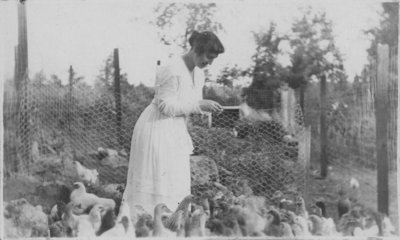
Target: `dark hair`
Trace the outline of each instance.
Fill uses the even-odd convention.
[[[202,32],[194,31],[190,37],[189,39],[189,43],[192,49],[193,47],[196,54],[212,53],[219,54],[224,52],[224,47],[221,42],[218,38],[213,32],[207,31]]]

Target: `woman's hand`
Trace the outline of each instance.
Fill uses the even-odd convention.
[[[219,113],[223,111],[223,109],[221,105],[217,102],[212,100],[200,100],[200,101],[199,105],[201,110],[204,111],[208,112]]]

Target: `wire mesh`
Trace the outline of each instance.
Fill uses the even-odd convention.
[[[136,120],[150,99],[144,100],[145,104],[136,104],[130,99],[123,99],[122,106],[122,136],[118,136],[114,95],[108,92],[100,91],[94,87],[83,84],[64,85],[54,82],[32,82],[26,79],[19,97],[21,101],[18,109],[14,109],[18,114],[18,124],[16,128],[18,139],[17,158],[9,162],[20,162],[19,171],[29,172],[33,163],[49,156],[62,159],[64,165],[72,161],[78,161],[88,169],[96,169],[99,173],[100,183],[125,183],[130,147],[131,136]],[[304,181],[297,181],[305,179],[305,156],[299,153],[304,150],[299,148],[299,138],[304,131],[302,114],[298,106],[288,112],[293,112],[297,129],[290,132],[285,128],[278,109],[263,110],[276,117],[267,121],[248,121],[239,115],[239,107],[235,110],[225,110],[223,114],[210,116],[200,115],[190,117],[190,133],[193,138],[196,155],[204,155],[216,162],[220,178],[215,180],[227,184],[233,179],[248,179],[256,194],[269,196],[275,191],[291,186],[302,192],[304,188]],[[14,101],[10,95],[10,104]],[[122,138],[123,146],[118,142]]]
[[[5,118],[10,140],[15,141],[17,147],[13,149],[13,144],[7,144],[6,162],[20,165],[7,167],[10,177],[16,172],[36,177],[29,187],[35,196],[27,200],[34,205],[41,204],[45,213],[50,213],[51,207],[62,196],[67,200],[68,194],[49,191],[49,187],[55,185],[56,189],[71,188],[73,182],[79,179],[71,168],[72,161],[79,161],[84,167],[98,172],[98,181],[92,185],[89,178],[86,183],[87,191],[102,196],[109,196],[115,199],[118,206],[121,195],[107,195],[96,186],[107,186],[120,183],[118,191],[122,191],[126,180],[131,136],[136,121],[143,110],[151,101],[151,97],[131,99],[122,98],[122,136],[118,136],[114,95],[85,84],[65,85],[54,82],[40,82],[27,80],[19,94],[20,103],[16,105],[17,93],[9,92],[5,97]],[[309,146],[305,143],[310,141],[299,105],[281,109],[258,110],[259,116],[270,116],[263,121],[255,120],[242,112],[242,106],[231,109],[227,108],[221,115],[192,114],[188,119],[188,128],[194,144],[194,153],[191,157],[192,195],[201,196],[216,183],[224,185],[235,195],[252,194],[269,198],[278,190],[290,194],[305,194]],[[20,195],[7,196],[11,202]],[[282,117],[285,110],[287,117]],[[118,139],[123,139],[122,146]],[[150,97],[152,92],[147,92]]]
[[[270,198],[275,191],[289,192],[294,191],[304,194],[305,186],[306,165],[308,161],[303,145],[298,144],[302,141],[308,141],[304,137],[304,129],[301,111],[296,106],[296,122],[298,126],[296,133],[292,134],[285,129],[279,118],[253,122],[240,117],[239,108],[226,110],[222,114],[205,116],[192,116],[190,131],[194,144],[196,155],[206,156],[212,159],[218,170],[218,179],[213,179],[209,182],[192,186],[192,192],[200,195],[209,188],[213,181],[218,181],[233,191],[237,188],[237,184],[242,181],[246,181],[255,195],[263,196]],[[272,112],[272,110],[264,110],[264,112]]]
[[[377,210],[377,161],[376,138],[376,118],[375,99],[377,83],[377,61],[370,64],[353,82],[345,86],[339,86],[333,83],[328,84],[327,125],[328,137],[327,148],[327,157],[330,167],[330,174],[342,179],[347,185],[353,177],[360,182],[360,194],[358,198],[364,204]],[[397,180],[396,176],[397,166],[397,91],[398,83],[397,60],[397,48],[391,48],[389,62],[389,77],[387,99],[390,116],[387,120],[388,137],[386,140],[389,165],[389,212],[393,221],[397,223]],[[320,126],[319,117],[321,113],[319,101],[319,83],[310,86],[307,92],[305,121],[311,125],[312,131],[312,150],[311,157],[316,165],[320,157]]]
[[[151,101],[151,97],[122,98],[122,132],[118,131],[118,127],[115,98],[112,93],[84,84],[64,85],[53,82],[32,82],[26,78],[19,92],[5,91],[5,126],[7,143],[5,143],[6,169],[8,173],[17,171],[43,175],[44,182],[56,178],[65,181],[75,181],[64,171],[68,162],[79,161],[87,168],[98,170],[100,184],[125,184],[126,178],[131,136],[135,122],[144,108]],[[300,193],[305,197],[307,190],[307,179],[309,159],[319,159],[319,107],[319,100],[312,94],[308,94],[305,117],[299,106],[282,103],[279,107],[272,109],[256,110],[248,115],[245,104],[232,108],[228,108],[221,114],[204,115],[192,114],[188,120],[189,131],[194,143],[194,154],[191,158],[192,194],[199,196],[206,192],[217,182],[225,186],[237,196],[247,192],[270,199],[277,190],[287,193]],[[329,86],[328,108],[328,161],[338,175],[344,179],[355,177],[359,180],[363,190],[360,197],[367,196],[370,201],[367,205],[375,206],[376,202],[376,181],[375,116],[374,95],[376,87],[376,68],[373,64],[370,69],[365,70],[359,81],[346,88],[335,89],[333,85]],[[388,141],[390,165],[390,189],[396,188],[396,168],[397,92],[397,74],[396,53],[392,50],[390,64],[390,80],[388,96],[391,115],[389,122],[389,137]],[[37,162],[46,160],[61,161],[62,169],[54,171],[60,175],[45,174],[46,169],[35,167]],[[391,209],[397,209],[396,192],[390,190]],[[318,85],[313,85],[308,91],[317,92]],[[310,123],[311,130],[306,126],[305,122]],[[14,89],[10,86],[6,89]]]

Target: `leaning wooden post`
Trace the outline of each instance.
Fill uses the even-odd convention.
[[[377,52],[378,54],[377,78],[375,98],[376,135],[376,147],[377,155],[376,153],[377,169],[377,188],[378,210],[379,212],[389,214],[389,188],[388,173],[389,169],[388,160],[388,148],[387,144],[388,136],[388,122],[389,118],[388,97],[389,66],[389,49],[387,45],[378,44]]]
[[[327,95],[326,97],[327,92],[326,77],[323,73],[320,78],[320,105],[321,103],[320,112],[320,167],[321,177],[326,179],[328,166],[327,161],[327,134],[326,113],[326,109]]]
[[[114,62],[113,60],[114,66],[114,94],[116,106],[116,116],[117,136],[117,140],[120,147],[122,147],[123,143],[122,128],[122,119],[121,98],[120,77],[119,56],[118,49],[114,49]]]

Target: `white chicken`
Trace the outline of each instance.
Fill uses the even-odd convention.
[[[177,237],[183,226],[183,222],[184,220],[183,215],[184,211],[182,210],[178,210],[177,212],[173,213],[165,204],[161,203],[156,205],[154,212],[154,224],[153,237]],[[172,224],[178,226],[178,228],[173,230],[172,230],[164,225],[170,226]],[[173,215],[174,219],[170,219]]]
[[[352,177],[351,176],[350,183],[350,187],[354,189],[358,189],[360,186],[359,182],[356,178]]]
[[[90,184],[96,184],[98,181],[98,176],[99,174],[97,170],[95,169],[89,169],[84,166],[79,162],[77,161],[73,161],[73,165],[75,166],[76,173],[79,178],[81,181],[86,182]]]
[[[190,215],[186,220],[187,229],[186,230],[186,236],[191,237],[205,237],[206,235],[206,228],[205,228],[208,217],[203,208],[199,207],[192,213]]]
[[[395,236],[396,233],[394,232],[396,231],[395,228],[392,223],[390,219],[386,214],[383,218],[382,223],[382,234],[384,237],[388,237]]]
[[[84,184],[81,182],[77,182],[73,184],[74,188],[75,189],[71,192],[70,197],[70,202],[75,203],[73,204],[80,207],[79,209],[75,209],[74,213],[77,214],[82,214],[88,209],[92,207],[97,204],[101,204],[105,209],[114,209],[115,207],[115,201],[112,199],[105,198],[101,198],[91,193],[87,193]]]
[[[77,237],[95,237],[96,233],[99,229],[101,224],[101,216],[103,211],[104,213],[104,207],[100,204],[95,204],[88,215],[81,215],[77,216],[77,232],[76,230]]]

